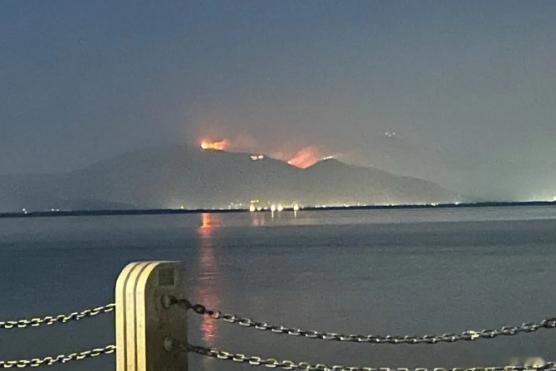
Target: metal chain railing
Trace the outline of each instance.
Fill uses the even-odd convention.
[[[113,312],[115,309],[115,303],[105,305],[67,314],[51,315],[27,319],[0,321],[0,329],[8,330],[13,329],[18,329],[52,325],[57,324],[64,324],[69,322],[97,316],[101,314]],[[113,345],[108,345],[101,348],[95,348],[88,350],[66,354],[61,354],[53,356],[37,357],[30,359],[24,359],[4,361],[0,360],[0,369],[19,368],[34,368],[44,366],[48,366],[97,357],[103,355],[114,353],[117,348]]]
[[[52,356],[47,356],[40,358],[38,358],[5,361],[0,361],[0,369],[19,368],[33,368],[43,366],[51,366],[57,364],[63,364],[72,361],[76,361],[85,359],[98,357],[104,355],[110,354],[115,352],[116,348],[114,345],[108,345],[101,348],[95,348],[88,350],[67,354],[63,354]]]
[[[439,335],[370,335],[346,334],[308,330],[280,325],[274,325],[267,322],[256,321],[252,319],[233,314],[224,313],[218,310],[208,309],[202,304],[193,304],[185,299],[170,298],[171,304],[178,305],[187,310],[191,309],[197,314],[210,317],[215,320],[219,320],[244,327],[252,328],[277,334],[282,334],[313,339],[343,342],[380,344],[427,344],[450,343],[461,341],[473,341],[479,339],[491,339],[501,336],[511,336],[523,333],[530,333],[542,329],[556,329],[556,318],[545,319],[541,321],[525,323],[517,326],[504,326],[497,329],[468,330],[460,333],[446,333]]]
[[[521,333],[531,333],[543,328],[550,329],[556,328],[556,318],[547,319],[537,322],[524,323],[518,326],[504,326],[498,329],[468,330],[458,334],[426,335],[417,336],[407,335],[402,336],[390,335],[364,335],[344,334],[301,329],[252,320],[252,319],[207,308],[200,304],[193,304],[185,299],[179,299],[172,297],[164,297],[165,304],[177,305],[186,310],[191,310],[198,314],[229,323],[273,333],[316,339],[345,342],[384,344],[435,344],[445,342],[470,341],[483,338],[490,339],[500,336],[511,336]],[[425,368],[401,369],[345,366],[339,365],[313,364],[306,362],[297,362],[229,352],[215,349],[181,343],[175,340],[181,350],[209,357],[257,366],[290,370],[315,371],[429,371]],[[117,348],[113,345],[108,345],[101,348],[95,348],[79,352],[27,359],[0,361],[0,369],[15,368],[24,368],[46,366],[97,357],[103,355],[114,353]],[[115,311],[115,304],[106,305],[67,314],[0,322],[0,329],[8,329],[47,326],[59,323],[67,323]],[[515,366],[493,367],[456,368],[434,368],[435,371],[556,371],[556,363],[551,362],[541,366]]]
[[[195,353],[200,355],[233,362],[248,364],[252,366],[290,370],[317,371],[428,371],[428,368],[419,368],[411,369],[407,368],[371,367],[349,366],[338,365],[314,364],[307,362],[296,362],[289,360],[278,360],[274,358],[267,358],[239,353],[233,353],[221,350],[197,346],[182,344],[178,344],[182,351]],[[556,371],[556,363],[550,362],[543,365],[519,366],[476,367],[468,368],[433,368],[432,371],[526,371],[530,370],[537,371]]]
[[[47,326],[60,323],[64,324],[73,321],[78,321],[85,318],[94,317],[101,314],[112,312],[115,310],[115,304],[110,304],[67,314],[49,315],[49,316],[27,319],[23,319],[8,321],[0,321],[0,329],[18,329],[32,327],[38,327],[43,325]]]

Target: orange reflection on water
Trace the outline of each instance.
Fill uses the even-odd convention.
[[[210,308],[218,308],[220,303],[218,282],[219,276],[219,269],[217,260],[215,256],[213,235],[216,230],[222,226],[221,214],[206,213],[202,213],[200,224],[197,230],[198,235],[200,239],[198,263],[198,282],[196,294],[196,302],[205,305]],[[202,340],[209,344],[213,344],[217,333],[217,328],[215,322],[206,316],[202,316],[201,324]]]
[[[198,229],[198,234],[202,237],[210,237],[216,229],[222,225],[221,214],[205,213],[201,213],[201,224]]]

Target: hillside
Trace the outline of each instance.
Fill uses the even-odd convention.
[[[62,174],[42,175],[20,175],[0,176],[0,211],[64,209],[176,208],[182,205],[188,208],[208,208],[227,207],[231,202],[247,204],[251,200],[288,203],[295,201],[304,205],[331,204],[399,204],[448,203],[458,201],[457,195],[434,183],[415,178],[399,176],[377,169],[351,166],[336,160],[324,160],[306,169],[300,169],[267,157],[253,161],[249,154],[218,151],[205,151],[184,146],[153,148],[128,153],[95,164],[80,170]]]

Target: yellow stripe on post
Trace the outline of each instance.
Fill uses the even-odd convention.
[[[176,347],[168,349],[168,340],[176,340],[182,343],[187,343],[187,322],[186,313],[182,308],[175,306],[166,307],[163,303],[163,297],[170,296],[181,298],[185,297],[185,270],[182,264],[176,262],[151,261],[130,263],[123,269],[116,283],[116,342],[117,350],[116,365],[117,371],[188,371],[187,354]]]

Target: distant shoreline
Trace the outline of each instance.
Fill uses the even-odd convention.
[[[120,210],[76,210],[13,212],[8,212],[0,213],[0,218],[22,218],[45,217],[92,216],[114,216],[153,215],[184,214],[215,213],[250,213],[249,209],[122,209]],[[422,205],[415,204],[399,205],[378,205],[350,206],[304,207],[299,211],[323,211],[346,210],[379,210],[402,209],[426,209],[449,208],[470,208],[493,207],[537,206],[556,206],[556,202],[552,201],[530,201],[528,202],[488,202],[470,203],[452,204]],[[253,213],[262,213],[271,212],[270,210],[253,211]],[[292,208],[286,208],[281,212],[293,212]]]

